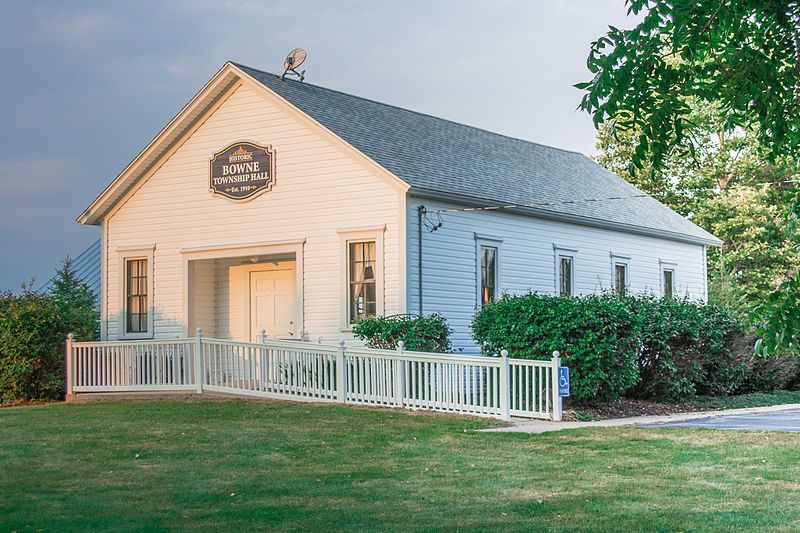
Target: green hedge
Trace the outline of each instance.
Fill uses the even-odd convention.
[[[638,362],[640,376],[637,386],[629,395],[644,398],[653,398],[665,400],[679,400],[696,394],[709,395],[725,395],[734,393],[741,387],[747,375],[748,367],[743,360],[743,350],[752,354],[752,346],[740,346],[736,343],[745,336],[744,328],[725,311],[719,307],[692,302],[685,299],[642,297],[625,297],[626,305],[641,318],[640,343]]]
[[[485,354],[492,355],[505,348],[513,358],[532,359],[549,359],[553,351],[560,350],[565,366],[571,367],[571,394],[576,401],[614,401],[634,386],[638,380],[637,353],[639,319],[621,299],[604,296],[589,296],[581,298],[553,297],[531,293],[523,296],[513,297],[506,296],[484,307],[475,317],[472,325],[474,338]]]
[[[19,296],[10,292],[0,293],[0,400],[25,401],[56,400],[64,397],[64,343],[67,333],[72,332],[77,340],[95,340],[99,333],[99,318],[96,306],[96,297],[87,284],[76,276],[71,259],[67,258],[57,271],[50,292],[45,294],[34,292],[24,285]]]
[[[48,296],[26,291],[21,295],[17,296],[7,293],[0,295],[0,398],[9,399],[13,401],[28,400],[46,400],[62,398],[64,392],[64,360],[63,343],[67,332],[60,307],[54,299]]]
[[[450,335],[452,331],[448,326],[446,320],[441,315],[433,314],[427,316],[407,315],[400,315],[363,318],[353,325],[353,333],[356,338],[363,340],[369,348],[389,349],[396,349],[399,341],[402,340],[407,350],[446,353],[451,351]]]
[[[576,402],[613,401],[624,395],[665,400],[680,400],[695,394],[714,395],[734,393],[755,382],[750,376],[761,363],[752,360],[752,344],[746,346],[743,327],[720,308],[684,300],[646,296],[617,296],[608,294],[579,297],[562,297],[528,294],[514,297],[506,296],[487,306],[477,314],[473,322],[473,334],[485,355],[493,354],[504,348],[514,357],[529,359],[547,359],[554,350],[560,350],[565,365],[571,367],[572,397]]]

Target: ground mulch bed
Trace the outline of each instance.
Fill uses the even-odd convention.
[[[683,403],[663,403],[640,400],[624,399],[613,403],[589,405],[565,406],[564,413],[565,419],[576,420],[599,420],[654,415],[665,415],[686,412],[695,412],[705,410],[695,405]]]

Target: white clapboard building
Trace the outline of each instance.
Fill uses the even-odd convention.
[[[352,338],[351,324],[361,316],[442,313],[454,330],[454,346],[468,353],[476,351],[469,326],[477,308],[505,293],[584,294],[617,289],[706,299],[706,247],[721,241],[581,154],[529,142],[294,80],[228,62],[77,218],[80,223],[100,226],[102,337],[107,340],[186,337],[201,327],[207,336],[254,341],[262,328],[272,337],[330,342]]]

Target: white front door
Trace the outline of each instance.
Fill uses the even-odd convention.
[[[294,271],[290,269],[282,270],[254,271],[250,272],[250,340],[254,342],[258,341],[260,331],[264,329],[269,337],[287,338],[294,334],[294,326],[293,322],[295,302],[294,285]]]

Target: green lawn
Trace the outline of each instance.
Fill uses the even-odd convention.
[[[728,409],[778,405],[787,404],[800,403],[800,391],[776,391],[769,393],[753,393],[734,396],[698,396],[688,401],[692,404],[703,409]]]
[[[0,409],[0,531],[65,530],[331,530],[432,530],[547,529],[587,531],[747,529],[800,530],[800,435],[677,429],[587,429],[541,435],[474,433],[494,422],[453,417],[302,404],[233,401],[75,404]]]

